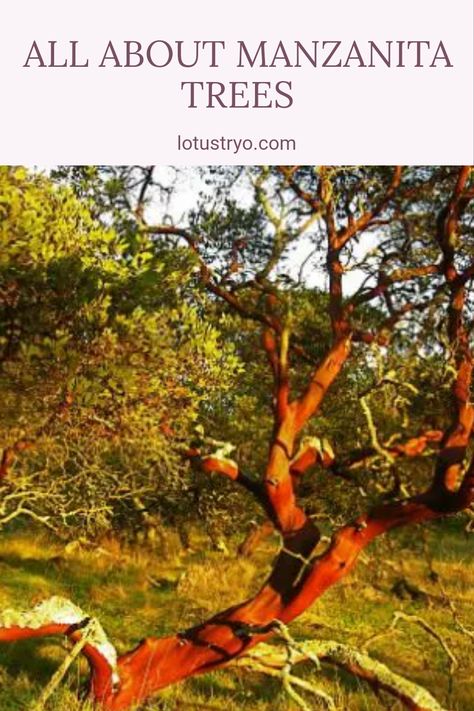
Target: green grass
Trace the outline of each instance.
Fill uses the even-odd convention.
[[[396,633],[375,639],[369,652],[397,672],[427,687],[440,702],[452,711],[474,710],[474,660],[472,639],[462,633],[443,597],[443,590],[453,599],[459,620],[470,629],[474,629],[474,580],[473,541],[464,533],[460,519],[431,526],[424,535],[421,528],[402,531],[376,543],[364,554],[356,570],[328,592],[290,628],[295,637],[336,639],[359,647],[371,636],[387,629],[396,610],[420,616],[437,631],[455,654],[459,664],[449,692],[449,661],[441,646],[423,630],[411,623],[402,622]],[[128,649],[148,634],[163,635],[197,622],[221,608],[239,601],[256,589],[267,572],[274,552],[271,542],[250,560],[238,560],[223,554],[206,550],[206,541],[194,534],[194,553],[181,553],[175,545],[167,556],[122,548],[113,541],[97,546],[66,547],[42,533],[25,531],[1,535],[0,542],[0,607],[28,607],[51,595],[64,595],[100,620],[120,653]],[[272,711],[297,709],[277,680],[237,669],[221,671],[192,679],[164,691],[147,709],[210,709]],[[64,641],[51,639],[0,644],[0,711],[11,711],[30,708],[64,656]],[[367,686],[345,673],[324,666],[320,673],[305,666],[296,672],[307,677],[332,696],[342,711],[395,711],[403,707],[387,697],[377,697]],[[77,711],[88,707],[77,700],[85,681],[86,671],[83,661],[70,670],[60,690],[51,698],[48,708],[57,711]],[[396,597],[391,588],[402,577],[428,594],[417,599]],[[441,584],[430,576],[430,564],[439,576]]]

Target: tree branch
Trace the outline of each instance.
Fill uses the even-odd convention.
[[[310,640],[299,642],[293,650],[292,657],[293,664],[316,659],[322,662],[332,664],[344,669],[358,678],[364,680],[376,691],[383,690],[403,703],[405,707],[411,711],[446,711],[426,689],[419,685],[412,682],[390,670],[386,665],[359,651],[348,645],[331,640]],[[262,643],[258,648],[236,660],[233,665],[265,673],[281,670],[287,663],[288,654],[286,648]]]
[[[17,640],[49,636],[64,635],[76,642],[81,639],[87,629],[87,640],[82,650],[84,655],[87,659],[92,673],[91,684],[95,698],[99,699],[113,691],[119,681],[116,650],[108,640],[102,627],[98,621],[90,618],[78,607],[66,598],[55,596],[42,602],[29,611],[20,611],[13,609],[4,610],[0,615],[0,642],[9,642]]]
[[[395,166],[393,175],[390,183],[384,195],[374,208],[367,211],[351,224],[338,232],[336,243],[336,247],[340,249],[346,245],[348,241],[356,235],[369,227],[374,219],[378,216],[387,205],[395,194],[401,182],[402,174],[402,166]]]

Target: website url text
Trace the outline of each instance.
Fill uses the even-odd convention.
[[[296,151],[296,143],[295,139],[289,138],[262,138],[256,141],[249,138],[229,138],[223,137],[203,138],[195,136],[193,137],[184,137],[178,134],[177,139],[178,151],[229,151],[236,154],[242,151]]]

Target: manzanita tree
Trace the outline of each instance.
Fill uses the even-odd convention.
[[[199,206],[184,224],[149,221],[152,210],[146,210],[147,191],[152,184],[152,170],[144,171],[134,190],[139,202],[132,212],[135,236],[147,237],[152,250],[169,255],[187,253],[192,262],[195,288],[210,295],[203,308],[214,315],[224,310],[230,314],[234,340],[241,349],[248,323],[253,334],[258,329],[266,365],[255,356],[255,363],[267,368],[271,411],[266,460],[260,475],[245,472],[225,445],[213,448],[208,435],[189,446],[185,455],[210,476],[225,476],[258,504],[264,516],[280,534],[282,543],[269,577],[255,595],[191,628],[161,639],[151,636],[119,658],[98,628],[89,632],[83,651],[91,667],[90,695],[100,707],[114,711],[131,708],[167,686],[189,677],[225,666],[271,635],[279,623],[290,623],[353,568],[361,551],[375,538],[395,528],[428,522],[466,509],[474,501],[474,464],[468,458],[474,415],[470,397],[473,362],[471,345],[472,311],[471,281],[474,276],[473,175],[470,168],[341,168],[285,167],[252,169],[245,174],[253,197],[250,207],[240,208],[227,185],[242,180],[242,174],[227,169],[212,176],[216,201]],[[388,465],[378,477],[365,482],[373,503],[335,530],[328,545],[320,547],[320,530],[299,497],[309,476],[315,478],[310,497],[317,497],[320,477],[342,477],[349,487],[354,463],[364,467],[376,455]],[[87,621],[70,602],[54,599],[27,613],[10,612],[1,618],[0,639],[4,641],[59,633],[78,640]],[[358,423],[342,412],[329,442],[324,421],[344,395],[344,387],[357,395]],[[343,457],[344,438],[357,442],[351,429],[363,422],[369,435],[365,448]],[[424,694],[416,698],[400,688],[394,692],[411,709],[440,708]],[[412,459],[410,482],[404,479],[402,461]],[[431,447],[434,455],[418,465],[417,456]],[[385,687],[373,669],[364,676]],[[255,435],[263,436],[251,415]],[[392,405],[386,409],[386,388]]]

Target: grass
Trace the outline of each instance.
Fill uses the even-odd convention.
[[[420,616],[440,634],[459,662],[450,690],[449,659],[440,644],[414,623],[401,622],[395,633],[374,639],[369,652],[394,670],[427,687],[436,698],[451,711],[471,711],[474,707],[474,659],[472,638],[463,633],[457,622],[474,629],[474,565],[471,540],[463,531],[463,521],[457,519],[432,525],[425,533],[419,528],[403,531],[375,542],[352,574],[330,590],[290,628],[294,637],[335,639],[360,647],[368,638],[388,628],[395,610]],[[0,607],[27,607],[53,594],[66,596],[100,620],[120,653],[127,650],[148,634],[163,635],[198,622],[223,607],[239,601],[256,589],[268,570],[273,553],[270,542],[250,560],[241,560],[206,549],[206,542],[195,532],[193,540],[194,552],[181,553],[177,546],[168,546],[168,555],[121,548],[115,541],[104,542],[101,546],[65,546],[42,533],[24,531],[3,535],[0,539]],[[297,708],[276,680],[237,669],[220,671],[192,679],[166,690],[146,708],[150,711],[184,709],[219,709],[229,711],[289,711]],[[13,711],[30,708],[64,656],[63,640],[36,640],[0,645],[0,711]],[[310,677],[320,688],[333,696],[340,711],[397,711],[402,706],[385,697],[377,697],[365,684],[342,672],[326,667],[319,673],[309,667],[296,672]],[[87,705],[78,701],[86,671],[83,663],[75,665],[47,706],[53,711],[86,711]],[[402,578],[426,593],[414,599],[408,592],[400,599],[391,588]],[[444,599],[444,591],[454,600],[458,622]]]

